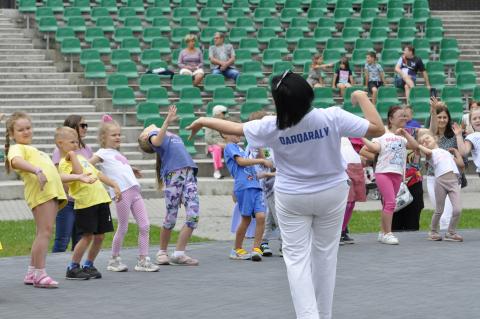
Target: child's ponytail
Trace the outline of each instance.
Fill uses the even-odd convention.
[[[163,187],[163,180],[161,175],[161,171],[162,163],[160,155],[156,152],[153,149],[146,139],[139,137],[138,139],[138,143],[141,150],[146,153],[151,154],[156,153],[156,165],[155,169],[156,171],[157,187],[160,191]]]

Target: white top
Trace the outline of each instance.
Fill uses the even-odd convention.
[[[346,137],[342,137],[341,140],[341,153],[343,157],[347,164],[361,164],[361,160],[360,156],[355,150],[352,145],[351,141]]]
[[[477,168],[476,169],[477,172],[480,173],[480,132],[476,132],[469,134],[466,138],[466,140],[470,142],[472,144],[472,148],[471,152],[473,157],[474,162]]]
[[[106,148],[101,148],[94,154],[103,160],[98,165],[101,171],[107,176],[112,179],[117,183],[119,187],[122,192],[134,186],[140,186],[127,159],[118,151],[114,149]],[[110,197],[114,198],[115,195],[113,189],[109,188]]]
[[[406,160],[406,148],[407,140],[403,137],[390,132],[388,132],[380,137],[372,139],[372,143],[373,142],[379,143],[381,148],[378,157],[378,159],[375,170],[376,173],[395,173],[403,175],[405,170]]]
[[[447,173],[452,172],[456,174],[460,174],[457,166],[455,162],[452,154],[446,150],[440,148],[436,148],[432,150],[430,162],[434,170],[434,176],[439,177]]]
[[[248,122],[243,125],[244,134],[250,146],[255,147],[270,147],[275,155],[276,174],[275,191],[290,194],[302,194],[319,192],[332,187],[348,179],[345,160],[341,157],[340,146],[340,140],[342,136],[361,137],[365,135],[369,126],[368,121],[336,107],[325,109],[313,109],[295,126],[282,130],[277,129],[275,116],[267,116],[262,119]]]

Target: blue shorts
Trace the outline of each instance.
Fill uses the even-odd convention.
[[[244,216],[255,217],[255,213],[265,213],[266,211],[265,203],[263,195],[263,191],[259,188],[248,188],[243,190],[234,192],[235,194],[241,215]]]

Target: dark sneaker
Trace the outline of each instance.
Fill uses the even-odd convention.
[[[76,268],[68,269],[67,270],[66,275],[66,279],[71,280],[87,280],[91,278],[89,274],[84,271],[81,267],[74,267]]]
[[[268,244],[269,243],[262,243],[260,246],[260,250],[262,251],[262,255],[266,257],[269,257],[273,255],[272,251]]]
[[[353,244],[355,243],[353,238],[349,237],[348,233],[347,233],[343,235],[341,241],[342,239],[344,243],[347,244]]]
[[[102,276],[100,272],[93,266],[89,267],[84,267],[83,270],[86,273],[90,276],[90,278],[94,279],[98,279],[102,278]]]
[[[343,237],[343,236],[340,237],[339,246],[344,246],[345,244]]]

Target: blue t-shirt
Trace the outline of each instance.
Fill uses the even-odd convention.
[[[154,146],[150,141],[151,137],[158,135],[158,131],[154,131],[149,134],[148,140],[154,151],[160,155],[162,163],[160,173],[163,178],[169,173],[177,170],[183,168],[193,168],[196,174],[198,170],[197,166],[193,161],[191,157],[187,151],[181,138],[174,134],[167,132],[160,146]]]
[[[230,173],[234,179],[234,192],[239,191],[250,188],[256,188],[261,189],[259,182],[257,178],[256,173],[254,166],[245,166],[243,167],[237,164],[235,157],[239,156],[243,158],[247,158],[247,155],[244,150],[240,148],[237,144],[228,143],[224,150],[224,158],[227,166]]]

